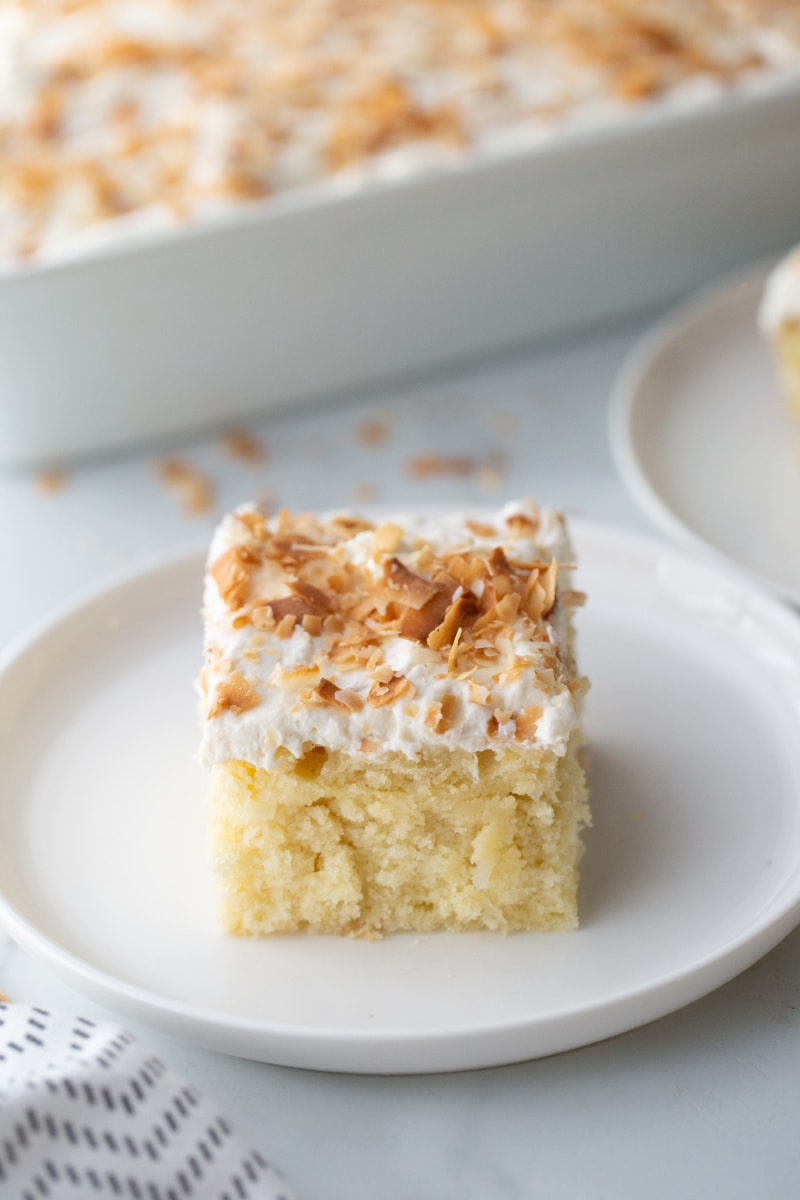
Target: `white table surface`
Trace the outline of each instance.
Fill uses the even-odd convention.
[[[561,1197],[623,1200],[724,1197],[769,1200],[798,1195],[800,1173],[800,932],[796,931],[755,967],[713,994],[670,1017],[601,1044],[535,1062],[477,1072],[399,1078],[325,1075],[237,1060],[130,1025],[157,1053],[219,1104],[247,1139],[284,1170],[305,1200],[508,1200]],[[71,469],[57,490],[45,490],[36,475],[0,476],[0,538],[4,559],[0,614],[0,645],[89,584],[156,551],[206,540],[219,513],[244,499],[270,497],[289,507],[323,507],[364,502],[489,501],[529,494],[602,521],[647,530],[615,474],[605,431],[608,393],[621,359],[642,326],[630,323],[483,364],[479,370],[329,404],[296,408],[247,423],[269,448],[266,460],[252,465],[231,456],[218,434],[144,449]],[[13,998],[100,1017],[115,1017],[64,985],[49,968],[18,948],[0,930],[0,988]],[[173,454],[203,470],[216,489],[215,512],[191,517],[159,476],[157,462]],[[418,478],[408,470],[412,457],[429,453],[470,457],[477,468],[466,476]],[[363,422],[384,422],[386,439],[372,447],[363,440]]]

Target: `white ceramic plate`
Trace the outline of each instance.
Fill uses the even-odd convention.
[[[639,505],[660,528],[694,550],[736,564],[795,604],[800,604],[800,554],[797,549],[800,524],[800,428],[783,407],[770,350],[757,329],[757,313],[767,269],[759,269],[700,296],[668,316],[637,344],[619,375],[610,411],[611,442],[620,474]]]
[[[729,979],[772,947],[800,918],[800,622],[788,608],[731,578],[632,535],[574,522],[590,604],[581,614],[582,657],[593,680],[588,717],[594,818],[582,880],[582,928],[573,934],[390,936],[379,942],[304,936],[245,942],[215,933],[212,894],[204,856],[204,774],[192,759],[197,739],[193,679],[199,664],[201,554],[166,560],[88,597],[7,655],[0,671],[0,919],[22,946],[45,959],[73,985],[120,1013],[213,1048],[279,1064],[357,1072],[424,1072],[478,1067],[546,1055],[622,1032],[677,1008]]]

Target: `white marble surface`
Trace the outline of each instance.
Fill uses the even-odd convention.
[[[527,1064],[455,1075],[394,1078],[322,1075],[236,1060],[167,1038],[152,1029],[134,1028],[161,1056],[211,1096],[261,1151],[283,1168],[306,1200],[519,1200],[530,1197],[625,1200],[785,1198],[796,1193],[800,1171],[797,1088],[800,1060],[800,933],[795,932],[759,964],[714,994],[655,1024],[585,1049]],[[0,477],[0,542],[4,549],[0,645],[20,634],[31,622],[116,569],[157,551],[206,539],[218,512],[241,500],[269,496],[288,506],[314,507],[363,502],[499,500],[525,492],[604,521],[646,529],[613,472],[605,429],[607,394],[620,361],[640,327],[631,325],[485,366],[482,371],[324,406],[306,407],[247,424],[267,445],[267,459],[251,465],[231,456],[216,435],[71,468],[59,489],[45,490],[36,476]],[[49,968],[16,947],[0,931],[0,988],[16,999],[113,1018],[59,981]],[[169,453],[200,468],[215,486],[215,512],[191,517],[158,475],[157,461]],[[433,454],[468,456],[477,469],[456,477],[416,478],[407,467],[414,455]],[[376,446],[363,443],[363,422],[385,422],[386,438]]]

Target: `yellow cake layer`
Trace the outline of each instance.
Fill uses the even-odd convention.
[[[783,395],[788,408],[796,417],[800,418],[800,321],[788,321],[780,328],[775,336],[775,343],[780,381]]]
[[[298,761],[287,754],[269,771],[236,760],[213,766],[210,785],[210,835],[213,863],[218,878],[221,921],[226,932],[245,936],[304,930],[368,936],[395,930],[570,930],[577,926],[578,867],[582,851],[581,831],[589,822],[585,776],[578,760],[580,738],[575,734],[564,756],[548,751],[485,750],[474,755],[463,750],[425,749],[412,760],[397,752],[369,761],[317,748]]]

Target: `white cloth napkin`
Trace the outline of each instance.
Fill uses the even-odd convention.
[[[220,1111],[122,1028],[19,1004],[0,1002],[0,1197],[25,1200],[187,1200],[297,1200],[280,1174],[236,1134]]]

